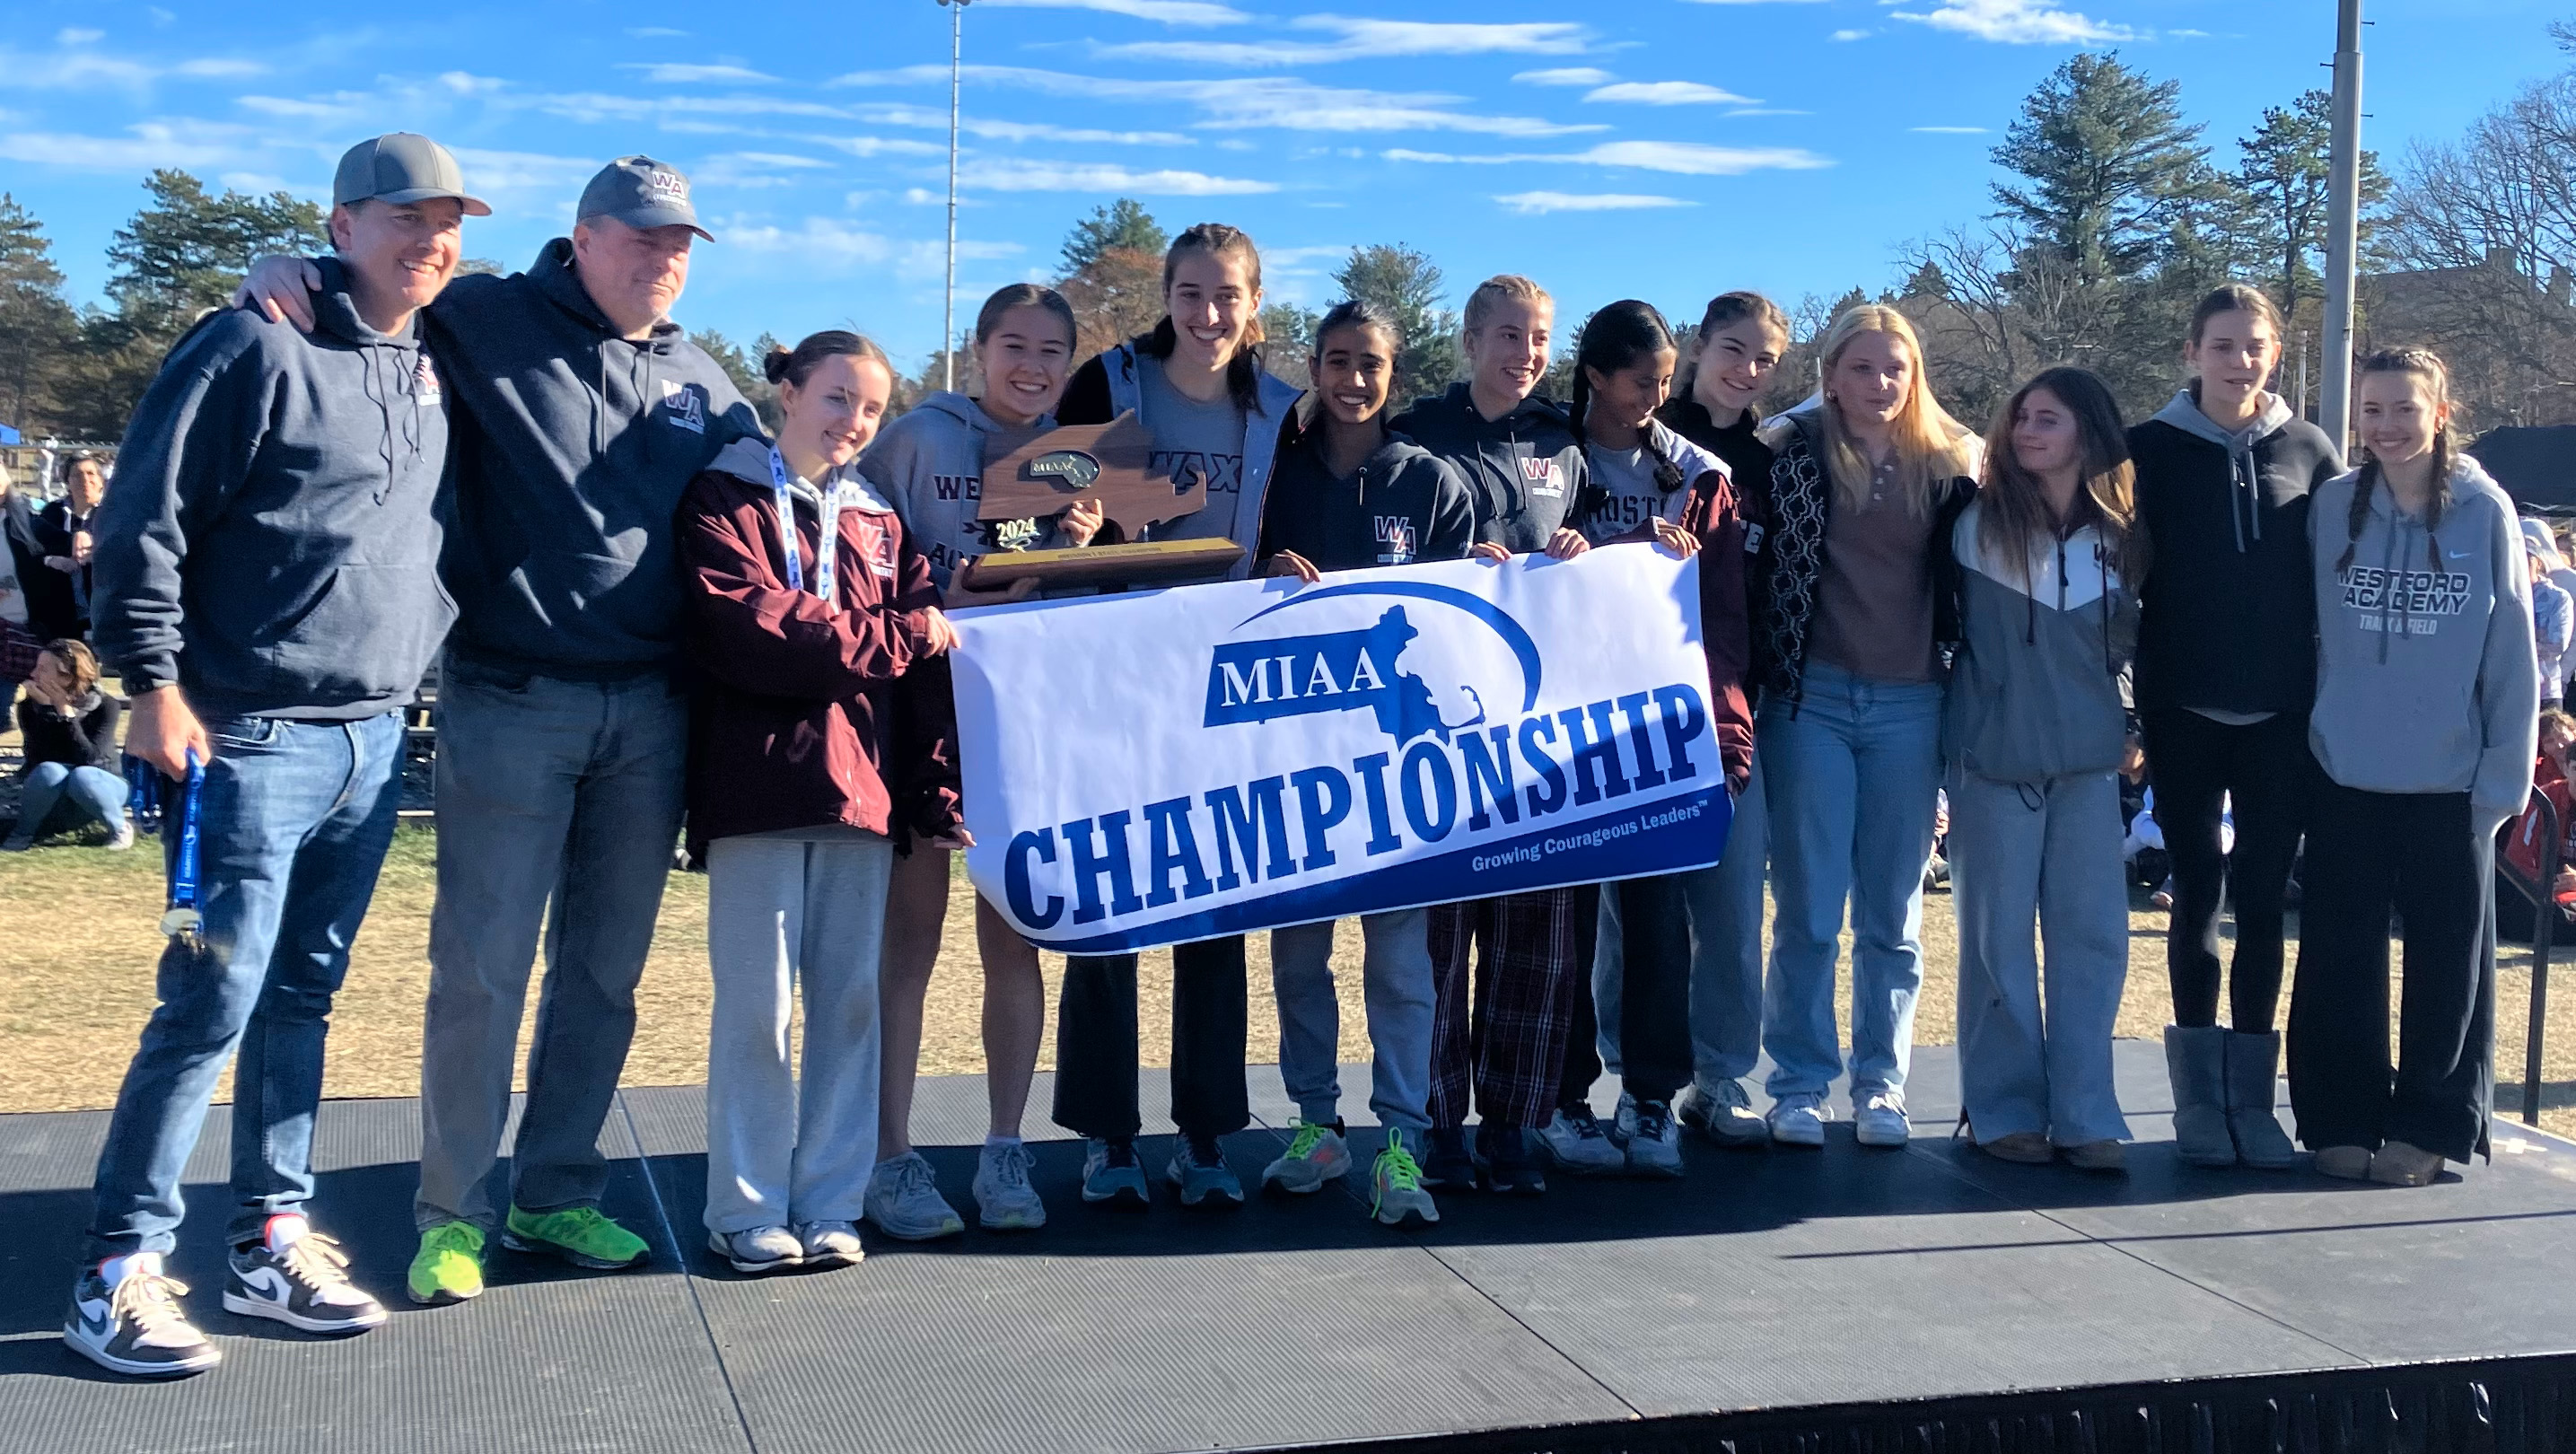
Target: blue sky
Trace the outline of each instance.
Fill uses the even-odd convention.
[[[967,14],[960,314],[1001,282],[1045,275],[1073,218],[1117,194],[1139,195],[1169,226],[1210,219],[1245,225],[1265,248],[1272,294],[1316,307],[1330,300],[1329,270],[1352,244],[1400,241],[1432,253],[1458,291],[1497,270],[1534,274],[1574,311],[1633,294],[1688,316],[1714,291],[1755,286],[1783,300],[1888,284],[1899,243],[1988,211],[1989,151],[2027,90],[2076,47],[2112,48],[2156,76],[2174,78],[2224,160],[2263,107],[2325,83],[2334,37],[2332,0],[1641,0],[1579,6],[1510,0],[977,0]],[[519,267],[568,223],[582,180],[610,155],[644,150],[685,167],[719,242],[701,249],[680,320],[742,336],[858,325],[909,364],[936,347],[940,322],[949,13],[931,0],[687,4],[471,0],[415,22],[384,10],[215,0],[11,3],[0,43],[0,184],[44,218],[78,299],[98,296],[109,235],[141,200],[140,177],[155,165],[325,199],[334,159],[350,142],[389,128],[424,130],[455,149],[496,215],[468,224],[468,252]],[[2392,161],[2413,138],[2450,138],[2487,105],[2564,63],[2544,33],[2576,0],[2373,0],[2366,141]]]

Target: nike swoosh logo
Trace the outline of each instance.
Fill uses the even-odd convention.
[[[289,1299],[290,1291],[287,1281],[275,1268],[258,1266],[247,1273],[237,1274],[245,1287],[258,1293],[275,1302],[284,1303]]]
[[[75,1306],[82,1330],[93,1338],[105,1338],[111,1326],[105,1314],[108,1305],[103,1303],[82,1303]],[[98,1313],[92,1313],[91,1308],[98,1308]]]

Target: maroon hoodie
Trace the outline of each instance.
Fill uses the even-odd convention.
[[[829,605],[811,590],[817,540],[814,496],[800,488],[795,514],[805,589],[789,588],[766,443],[750,438],[730,444],[685,490],[677,515],[678,550],[688,579],[686,645],[700,681],[693,705],[689,781],[689,840],[696,855],[714,838],[840,824],[894,836],[943,834],[960,822],[961,790],[954,744],[953,708],[937,674],[912,670],[928,661],[925,609],[939,603],[926,560],[907,537],[894,511],[851,471],[839,513],[835,600]],[[904,759],[889,761],[900,742]]]

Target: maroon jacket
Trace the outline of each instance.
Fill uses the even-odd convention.
[[[960,821],[961,788],[954,745],[953,708],[936,675],[910,670],[927,656],[925,609],[940,600],[925,558],[906,537],[896,514],[857,478],[839,513],[836,601],[829,606],[811,590],[818,527],[811,497],[799,498],[796,519],[806,589],[790,590],[764,442],[743,439],[729,446],[684,492],[677,518],[679,553],[690,583],[686,646],[700,679],[693,707],[689,779],[689,840],[694,854],[715,838],[840,823],[895,837],[946,833]],[[901,741],[905,760],[888,761]]]

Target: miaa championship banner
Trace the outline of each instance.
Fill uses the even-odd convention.
[[[1720,858],[1732,809],[1708,716],[1696,564],[1636,543],[1596,549],[1567,562],[1535,556],[1336,573],[1311,586],[1277,578],[962,612],[954,670],[972,881],[1034,945],[1064,953],[1112,953],[1372,912],[1702,867]]]

